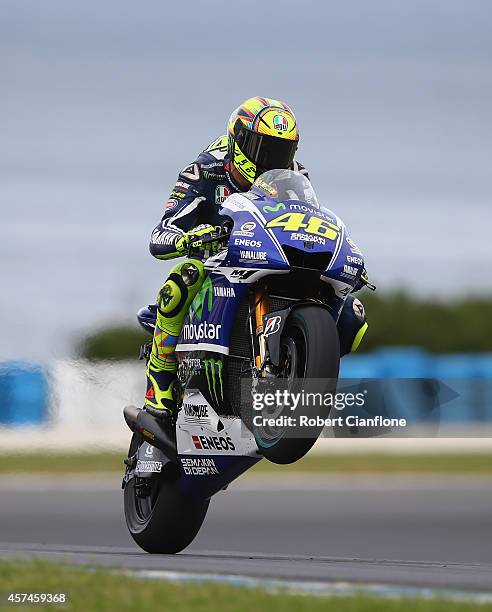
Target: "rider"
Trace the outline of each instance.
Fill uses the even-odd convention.
[[[217,225],[222,222],[219,211],[224,200],[232,193],[248,191],[257,176],[268,169],[291,168],[307,176],[307,170],[294,159],[299,139],[297,123],[293,112],[285,103],[269,98],[254,97],[246,101],[233,112],[229,120],[228,134],[218,138],[201,153],[194,162],[182,170],[166,205],[164,216],[151,235],[150,250],[154,257],[165,260],[187,255],[190,242],[214,239]],[[189,307],[205,279],[205,272],[202,259],[198,256],[175,265],[157,296],[157,317],[151,351],[147,366],[147,390],[144,403],[146,410],[157,416],[174,416],[176,409],[177,394],[175,389],[177,368],[175,348]],[[349,296],[340,318],[345,333],[340,333],[342,354],[356,349],[367,327],[363,305]],[[219,244],[207,242],[207,252],[216,252]]]

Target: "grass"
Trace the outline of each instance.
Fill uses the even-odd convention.
[[[248,473],[260,474],[273,473],[277,474],[302,473],[331,474],[335,473],[352,474],[379,473],[384,474],[417,473],[422,474],[454,474],[492,476],[492,452],[481,453],[445,453],[413,454],[354,453],[326,454],[312,453],[292,466],[277,466],[263,460]],[[52,453],[0,454],[0,473],[61,474],[116,472],[122,473],[124,453],[112,452],[86,453],[74,452]]]
[[[431,600],[403,598],[399,599],[383,599],[362,594],[332,598],[290,594],[286,592],[268,592],[264,590],[226,585],[218,583],[175,583],[159,580],[147,580],[102,570],[93,570],[43,561],[0,561],[0,609],[4,606],[17,610],[65,610],[89,612],[93,611],[102,612],[117,610],[138,610],[168,612],[216,612],[222,610],[229,612],[249,612],[253,609],[272,612],[305,612],[401,612],[409,610],[417,612],[471,612],[479,609],[485,612],[492,611],[492,605],[461,602],[452,602],[436,599]],[[9,604],[7,598],[10,593],[66,593],[66,604],[54,604],[50,606],[41,604]]]

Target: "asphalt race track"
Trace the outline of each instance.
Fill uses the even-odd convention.
[[[81,563],[95,563],[117,567],[244,576],[305,581],[350,581],[394,585],[410,585],[492,592],[492,481],[477,478],[435,477],[294,477],[243,478],[213,500],[201,533],[186,551],[176,556],[153,556],[140,552],[127,533],[122,512],[122,496],[119,479],[113,476],[95,479],[76,477],[67,478],[39,477],[20,478],[3,476],[0,480],[0,557],[39,556]]]

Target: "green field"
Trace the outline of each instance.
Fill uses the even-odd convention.
[[[0,561],[0,608],[16,610],[69,610],[87,612],[95,611],[99,612],[129,610],[172,612],[217,612],[223,610],[229,612],[249,612],[253,610],[275,612],[321,611],[326,612],[401,612],[411,610],[417,612],[470,612],[478,610],[492,611],[492,605],[460,602],[453,602],[437,599],[385,599],[364,595],[329,597],[291,594],[279,591],[271,592],[255,588],[238,587],[216,583],[176,583],[159,580],[148,580],[102,570],[91,570],[41,561],[17,562]],[[8,599],[9,593],[64,593],[67,601],[63,604],[9,604]]]
[[[492,477],[492,453],[435,453],[423,454],[407,453],[403,454],[357,453],[324,454],[312,453],[292,466],[277,466],[264,460],[247,473],[264,474],[270,473],[281,474],[304,473],[329,474],[337,473],[352,474],[364,474],[368,473],[385,474],[413,473],[422,474],[450,474],[477,475]],[[0,454],[0,473],[56,473],[60,474],[83,473],[122,472],[124,453],[111,452],[95,453],[35,453],[11,455]]]

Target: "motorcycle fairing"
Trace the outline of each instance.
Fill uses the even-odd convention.
[[[243,285],[253,283],[267,275],[289,273],[290,267],[284,248],[288,247],[308,253],[319,253],[328,252],[330,256],[326,269],[321,271],[320,279],[333,287],[335,300],[331,310],[336,321],[346,297],[358,283],[364,267],[362,253],[350,238],[342,220],[330,210],[317,207],[301,200],[287,200],[279,201],[265,195],[236,193],[228,197],[223,204],[220,214],[231,219],[233,225],[228,245],[217,255],[208,259],[204,266],[209,272],[211,283],[206,282],[195,299],[188,315],[176,351],[209,350],[228,355],[231,329],[244,289]],[[235,295],[213,301],[221,285]]]
[[[254,204],[264,212],[266,228],[273,233],[281,247],[289,246],[309,253],[316,252],[334,252],[339,242],[341,230],[344,226],[343,222],[331,211],[325,208],[319,208],[299,200],[285,200],[279,201],[265,196],[254,200]],[[314,231],[309,228],[313,225],[318,228]]]
[[[183,455],[179,457],[181,469],[181,476],[176,482],[177,487],[183,495],[197,499],[207,499],[226,487],[234,480],[261,460],[261,456],[257,457],[245,456],[217,456]]]
[[[182,407],[178,414],[176,426],[176,438],[178,455],[195,454],[217,456],[226,456],[236,455],[257,456],[257,447],[252,433],[248,430],[239,417],[219,415],[198,389],[186,389]]]
[[[266,228],[266,220],[263,214],[253,202],[243,194],[236,193],[229,196],[222,206],[221,215],[228,217],[232,220],[233,226],[227,248],[217,255],[207,260],[205,268],[220,274],[234,284],[251,284],[268,274],[287,274],[290,268],[288,261],[274,233]]]
[[[184,494],[196,497],[207,498],[226,486],[234,479],[261,459],[253,434],[248,430],[239,417],[219,415],[198,389],[186,389],[182,406],[177,418],[176,435],[180,475],[177,485]]]
[[[191,305],[188,313],[185,319],[182,331],[175,351],[182,354],[197,351],[210,351],[224,355],[228,355],[232,327],[238,307],[246,290],[245,285],[232,284],[229,280],[218,274],[210,273]]]
[[[291,269],[284,250],[289,247],[308,253],[320,253],[327,252],[331,255],[328,265],[321,275],[321,280],[331,285],[337,298],[332,310],[336,320],[346,297],[358,283],[364,268],[364,262],[362,253],[350,237],[343,221],[332,211],[326,208],[320,208],[300,200],[278,200],[261,193],[235,194],[231,195],[224,203],[220,214],[232,218],[234,225],[228,249],[211,261],[215,271],[227,275],[231,282],[251,283],[268,274],[286,273]],[[249,247],[254,253],[265,253],[264,266],[258,265],[254,274],[241,277],[241,269],[237,270],[236,267],[242,266],[247,273],[251,267],[238,257],[238,241],[243,240],[245,235],[255,244]],[[234,274],[240,278],[234,280]],[[235,269],[231,275],[230,268]]]
[[[331,285],[335,294],[335,298],[331,306],[333,315],[337,322],[346,298],[359,283],[362,274],[364,270],[364,259],[362,253],[350,236],[344,224],[342,224],[340,240],[329,264],[321,276],[321,280]]]

